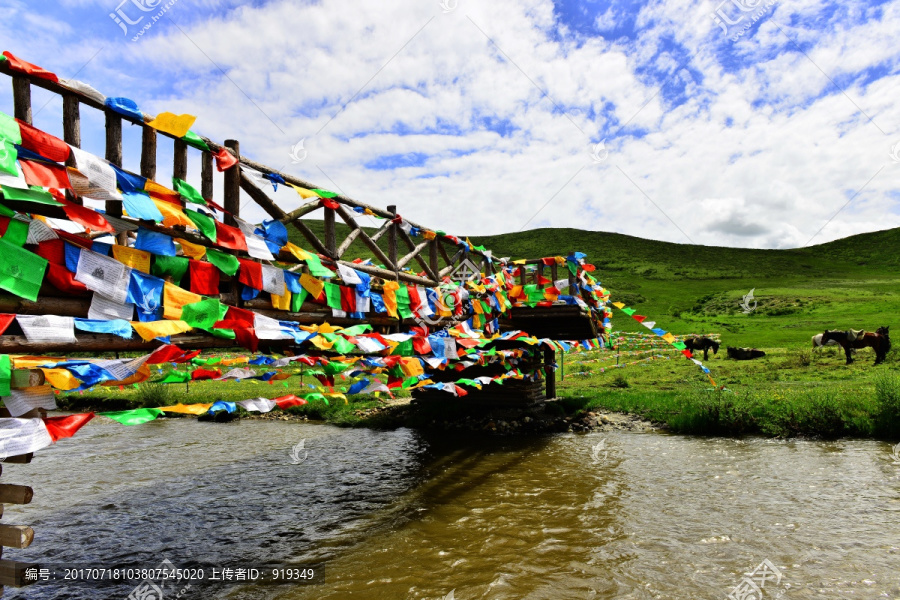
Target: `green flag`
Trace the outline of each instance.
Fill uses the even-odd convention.
[[[0,396],[10,396],[11,368],[11,364],[9,356],[4,354],[5,355],[0,355]]]
[[[187,371],[180,371],[174,370],[170,372],[161,380],[157,383],[182,383],[187,382],[191,380],[191,373]]]
[[[189,130],[187,134],[181,138],[185,142],[189,145],[198,149],[209,152],[210,149],[206,142],[195,133]]]
[[[238,260],[235,256],[213,249],[207,249],[206,256],[208,261],[217,267],[223,273],[230,276],[234,276],[239,270],[240,265]]]
[[[17,156],[17,151],[15,146],[11,143],[4,139],[0,138],[0,173],[4,173],[18,177],[18,171],[16,166]]]
[[[333,309],[337,310],[341,310],[341,297],[340,286],[329,282],[323,282],[326,298],[326,304]]]
[[[173,177],[174,190],[180,194],[186,202],[187,201],[197,204],[206,205],[206,201],[198,190],[183,180]]]
[[[6,233],[1,238],[21,248],[26,242],[29,229],[29,224],[25,222],[15,219],[10,219],[8,224]]]
[[[373,326],[368,324],[360,324],[349,327],[344,328],[339,332],[343,335],[350,337],[352,337],[366,333],[373,330]]]
[[[323,401],[327,404],[329,404],[328,400],[323,394],[317,393],[310,393],[304,395],[304,399],[308,402],[315,400],[319,400]]]
[[[214,298],[209,298],[198,302],[184,305],[181,319],[193,327],[203,329],[211,329],[214,324],[220,320],[221,308],[224,307],[227,313],[227,307],[221,304],[219,300]]]
[[[20,127],[17,121],[11,117],[1,112],[0,113],[0,139],[4,139],[13,144],[21,145],[22,140],[21,136]]]
[[[314,192],[323,198],[332,198],[337,196],[338,194],[333,192],[317,188],[317,189],[310,190]]]
[[[143,408],[133,410],[110,412],[102,412],[97,414],[110,418],[124,425],[136,425],[145,423],[155,419],[164,412],[157,408]]]
[[[402,284],[399,289],[396,290],[396,297],[398,309],[398,313],[402,319],[408,319],[413,317],[414,315],[410,308],[411,301],[409,295],[408,288]]]
[[[37,255],[12,244],[4,238],[0,240],[0,288],[21,297],[36,302],[48,261]]]
[[[4,186],[2,191],[6,199],[12,201],[19,201],[30,202],[55,206],[64,206],[54,198],[50,193],[40,189],[23,189]]]
[[[153,264],[151,268],[151,273],[156,276],[162,278],[171,277],[173,281],[176,285],[180,285],[182,279],[189,267],[189,259],[182,257],[178,257],[159,255],[154,255]]]
[[[293,292],[291,299],[291,312],[302,312],[302,306],[309,294],[309,293],[305,288],[301,288],[301,292],[299,293]]]
[[[323,265],[320,258],[314,254],[307,252],[308,257],[306,260],[311,275],[320,278],[330,278],[335,276],[335,273]]]
[[[215,221],[207,215],[189,209],[185,209],[185,212],[188,217],[195,225],[199,229],[203,235],[210,239],[212,242],[216,242],[216,230]]]

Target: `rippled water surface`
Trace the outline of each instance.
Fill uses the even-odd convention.
[[[312,583],[272,586],[195,584],[182,599],[439,599],[453,591],[455,599],[682,598],[722,599],[766,558],[782,575],[765,581],[764,598],[900,598],[900,464],[895,464],[888,444],[870,441],[831,442],[705,439],[650,433],[567,434],[529,439],[448,436],[404,430],[381,432],[272,421],[215,424],[172,418],[130,428],[96,419],[75,437],[40,452],[31,465],[4,465],[3,481],[33,485],[36,495],[31,506],[6,506],[3,523],[31,524],[37,533],[33,545],[25,551],[6,550],[3,558],[100,566],[135,564],[154,567],[166,558],[178,567],[200,564],[315,565]],[[104,587],[39,583],[21,590],[6,589],[7,598],[126,598],[134,585]],[[292,464],[291,448],[303,439],[300,464]]]

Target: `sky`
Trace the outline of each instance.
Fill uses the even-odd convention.
[[[190,113],[198,117],[193,130],[216,141],[240,139],[242,155],[373,206],[396,205],[400,214],[422,225],[457,235],[498,234],[545,227],[572,227],[682,243],[757,248],[787,248],[813,245],[855,234],[900,226],[900,73],[900,2],[845,0],[661,0],[647,3],[627,0],[358,0],[237,2],[233,0],[1,0],[0,47],[67,78],[82,80],[107,95],[133,98],[145,112]],[[62,101],[47,92],[34,90],[35,125],[61,137]],[[82,110],[84,148],[103,156],[103,119],[96,110]],[[139,128],[125,127],[125,166],[139,170]],[[160,142],[159,182],[171,177],[171,146]],[[295,192],[281,188],[270,195],[288,211],[302,202]],[[11,86],[0,89],[0,111],[12,114]],[[256,222],[267,216],[248,200],[241,215]],[[199,187],[199,159],[191,153],[189,180]]]

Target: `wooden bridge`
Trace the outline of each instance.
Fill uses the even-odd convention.
[[[133,248],[138,231],[151,231],[178,241],[184,254],[212,250],[240,259],[243,263],[283,264],[286,272],[313,277],[316,265],[335,271],[333,281],[344,281],[346,273],[359,272],[371,277],[371,290],[384,293],[402,283],[410,290],[468,289],[469,302],[457,296],[454,304],[429,316],[339,310],[334,302],[308,296],[299,306],[288,303],[279,295],[242,299],[239,273],[220,275],[215,296],[222,304],[280,321],[309,325],[328,323],[335,326],[372,325],[378,333],[389,334],[425,327],[433,331],[457,325],[474,314],[460,307],[477,305],[473,318],[496,333],[521,330],[533,337],[552,340],[587,340],[604,336],[605,298],[591,286],[577,255],[506,262],[460,238],[406,219],[392,205],[382,209],[330,191],[246,157],[237,139],[221,143],[193,134],[179,135],[127,103],[111,103],[104,95],[78,81],[67,81],[7,54],[0,71],[11,78],[15,119],[23,127],[33,126],[32,88],[37,87],[61,97],[63,143],[73,148],[82,148],[82,110],[101,111],[105,122],[105,162],[140,182],[149,198],[169,203],[183,216],[191,198],[184,189],[176,191],[157,181],[158,144],[172,143],[174,179],[187,182],[189,161],[200,161],[199,197],[223,216],[215,231],[241,231],[249,242],[254,228],[240,219],[243,199],[254,202],[275,222],[295,228],[309,252],[288,242],[266,259],[264,250],[225,244],[177,217],[160,222],[124,214],[122,196],[96,188],[88,177],[88,191],[75,182],[52,202],[34,202],[0,180],[2,206],[19,213],[53,219],[71,220],[74,206],[87,208],[82,196],[106,197],[101,220],[112,226],[118,247]],[[156,339],[128,339],[105,333],[78,333],[76,341],[31,341],[14,325],[0,334],[0,354],[49,355],[62,356],[78,352],[104,353],[151,350],[164,344]],[[519,347],[528,353],[524,364],[545,376],[541,379],[486,386],[466,401],[530,404],[555,396],[554,348],[513,339],[496,343],[498,348]],[[91,293],[71,293],[44,279],[36,300],[0,292],[0,313],[86,318],[91,311]],[[229,348],[240,344],[239,340],[193,331],[171,336],[171,343],[186,349]],[[140,173],[123,169],[123,128],[125,124],[141,127]],[[306,202],[287,212],[269,197],[261,183],[292,186]],[[435,382],[495,373],[497,366],[475,364],[454,372],[429,370]],[[26,547],[34,536],[29,528],[1,525],[0,546]],[[86,168],[72,152],[54,158],[31,147],[39,164],[64,163],[73,178]],[[0,585],[23,585],[25,565],[0,559]],[[13,370],[12,389],[44,385],[43,372],[36,370]],[[0,485],[0,502],[30,502],[30,487]],[[265,339],[261,346],[270,352],[298,351],[294,340]],[[94,240],[111,233],[91,230],[64,238],[69,242],[90,247]],[[49,153],[58,146],[56,137],[28,128],[31,136],[42,136]],[[364,228],[358,220],[361,214],[385,220],[379,228]],[[478,271],[467,282],[451,280],[462,267]],[[441,394],[434,390],[416,390],[416,396],[425,399]],[[6,463],[31,461],[30,455],[6,458]],[[15,417],[25,418],[42,416],[40,408]],[[353,253],[366,254],[370,261],[352,260]],[[498,296],[509,302],[495,311]],[[223,189],[220,207],[213,190]],[[561,293],[567,285],[571,295]]]

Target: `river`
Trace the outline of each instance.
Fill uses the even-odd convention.
[[[30,506],[5,506],[4,524],[31,524],[37,533],[30,549],[4,551],[3,558],[82,567],[156,566],[166,559],[179,568],[200,565],[290,565],[313,568],[313,580],[277,585],[195,582],[188,588],[161,584],[165,600],[219,598],[247,600],[366,599],[723,599],[748,578],[762,584],[763,598],[900,598],[900,469],[888,443],[860,440],[830,442],[700,438],[654,433],[617,432],[524,438],[435,434],[404,429],[388,432],[261,420],[216,424],[171,418],[129,428],[98,418],[70,438],[38,453],[31,465],[4,465],[2,482],[32,485],[36,493]],[[136,584],[97,585],[56,580],[4,591],[9,598],[126,599]]]

